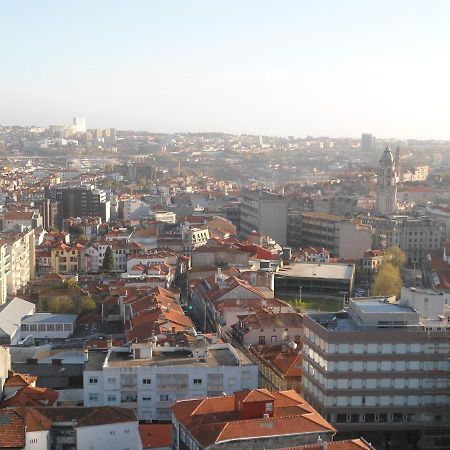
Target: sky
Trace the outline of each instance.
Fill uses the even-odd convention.
[[[280,136],[358,136],[365,131],[381,138],[450,139],[450,2],[445,0],[271,0],[76,0],[3,0],[0,4],[0,124],[36,125],[69,124],[73,116],[86,116],[88,128],[136,129],[157,132],[217,131]]]

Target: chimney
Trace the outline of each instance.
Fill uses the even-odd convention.
[[[89,360],[89,351],[90,350],[86,349],[84,351],[84,362],[88,362]]]

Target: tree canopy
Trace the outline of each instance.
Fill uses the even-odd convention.
[[[393,265],[398,268],[401,268],[405,264],[407,259],[405,254],[401,249],[399,246],[393,246],[387,249],[387,250],[384,258],[385,262],[391,263]]]
[[[402,283],[402,279],[399,268],[390,262],[384,262],[380,267],[374,278],[371,291],[372,295],[379,296],[399,296],[401,291]]]
[[[109,272],[113,270],[114,268],[114,259],[111,247],[109,246],[108,246],[105,251],[102,267],[104,271]]]

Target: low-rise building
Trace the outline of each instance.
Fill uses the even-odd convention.
[[[347,293],[351,293],[354,285],[355,269],[354,264],[308,263],[293,263],[295,264],[286,265],[275,274],[275,295],[280,297],[301,298],[302,295],[312,295],[341,296]]]
[[[246,347],[260,345],[286,343],[292,342],[300,343],[303,332],[303,315],[294,312],[286,313],[278,313],[267,311],[262,311],[255,313],[251,313],[244,316],[239,316],[236,324],[232,326],[232,333],[234,338],[242,345]]]
[[[177,450],[186,449],[237,449],[244,448],[248,450],[294,448],[300,445],[315,444],[319,441],[325,444],[332,440],[336,430],[294,390],[271,392],[265,389],[256,390],[239,392],[223,397],[207,398],[179,401],[172,406],[173,440],[173,448]]]
[[[35,340],[41,340],[64,339],[70,337],[74,331],[77,318],[77,315],[73,314],[61,314],[41,313],[37,313],[21,319],[21,339],[23,340],[30,337]]]

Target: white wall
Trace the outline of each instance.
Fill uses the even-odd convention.
[[[30,432],[26,432],[26,441],[25,450],[50,450],[50,438],[49,431],[45,430],[45,431]]]
[[[138,421],[130,422],[118,423],[88,427],[81,427],[77,428],[77,449],[82,450],[142,450],[142,446],[138,428]]]

